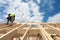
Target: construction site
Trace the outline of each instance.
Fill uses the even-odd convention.
[[[15,25],[11,26],[4,24],[0,24],[0,40],[60,40],[60,24],[58,23],[15,23],[13,24]]]

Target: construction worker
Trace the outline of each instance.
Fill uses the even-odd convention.
[[[11,13],[9,15],[8,13],[7,22],[7,26],[9,23],[10,21],[10,26],[12,26],[15,19],[15,14]]]

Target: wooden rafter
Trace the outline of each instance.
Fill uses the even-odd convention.
[[[41,25],[39,25],[39,26],[41,33],[40,33],[42,36],[43,40],[53,40],[51,37]]]
[[[13,29],[0,37],[0,40],[11,40],[11,37],[15,35],[16,33],[17,35],[17,29],[23,26],[24,25],[26,25],[24,24],[22,25],[20,25],[20,26]]]
[[[26,40],[27,38],[28,33],[31,27],[31,24],[26,31],[21,39],[22,40]]]

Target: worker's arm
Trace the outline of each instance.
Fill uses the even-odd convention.
[[[11,17],[7,17],[6,19],[11,20]]]

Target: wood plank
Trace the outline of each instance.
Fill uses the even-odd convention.
[[[51,34],[51,37],[55,40],[60,40],[60,37],[55,34]]]
[[[21,39],[22,40],[26,40],[27,38],[28,32],[31,27],[31,24],[26,31]]]
[[[53,40],[51,36],[45,31],[46,35],[48,39],[49,40]]]
[[[49,34],[48,34],[44,28],[39,25],[39,27],[41,31],[41,33],[43,40],[53,40]]]
[[[0,40],[12,40],[12,38],[16,33],[17,35],[17,29],[23,26],[25,24],[21,25],[13,29],[0,37]]]
[[[40,29],[38,28],[30,28],[29,33],[30,34],[36,34],[40,33]],[[21,29],[23,28],[18,28],[17,31],[18,34],[24,34],[25,32],[28,28],[25,28]],[[21,33],[21,31],[22,31],[22,32]]]
[[[53,27],[55,26],[50,26],[49,24],[49,27],[53,28],[51,29],[47,29],[45,30],[51,34],[56,34],[60,36],[60,29],[58,28]]]
[[[40,24],[39,26],[40,30],[40,34],[41,34],[43,40],[48,40],[44,32],[44,30],[41,26]]]
[[[57,37],[56,35],[55,40],[60,40],[60,37]]]

